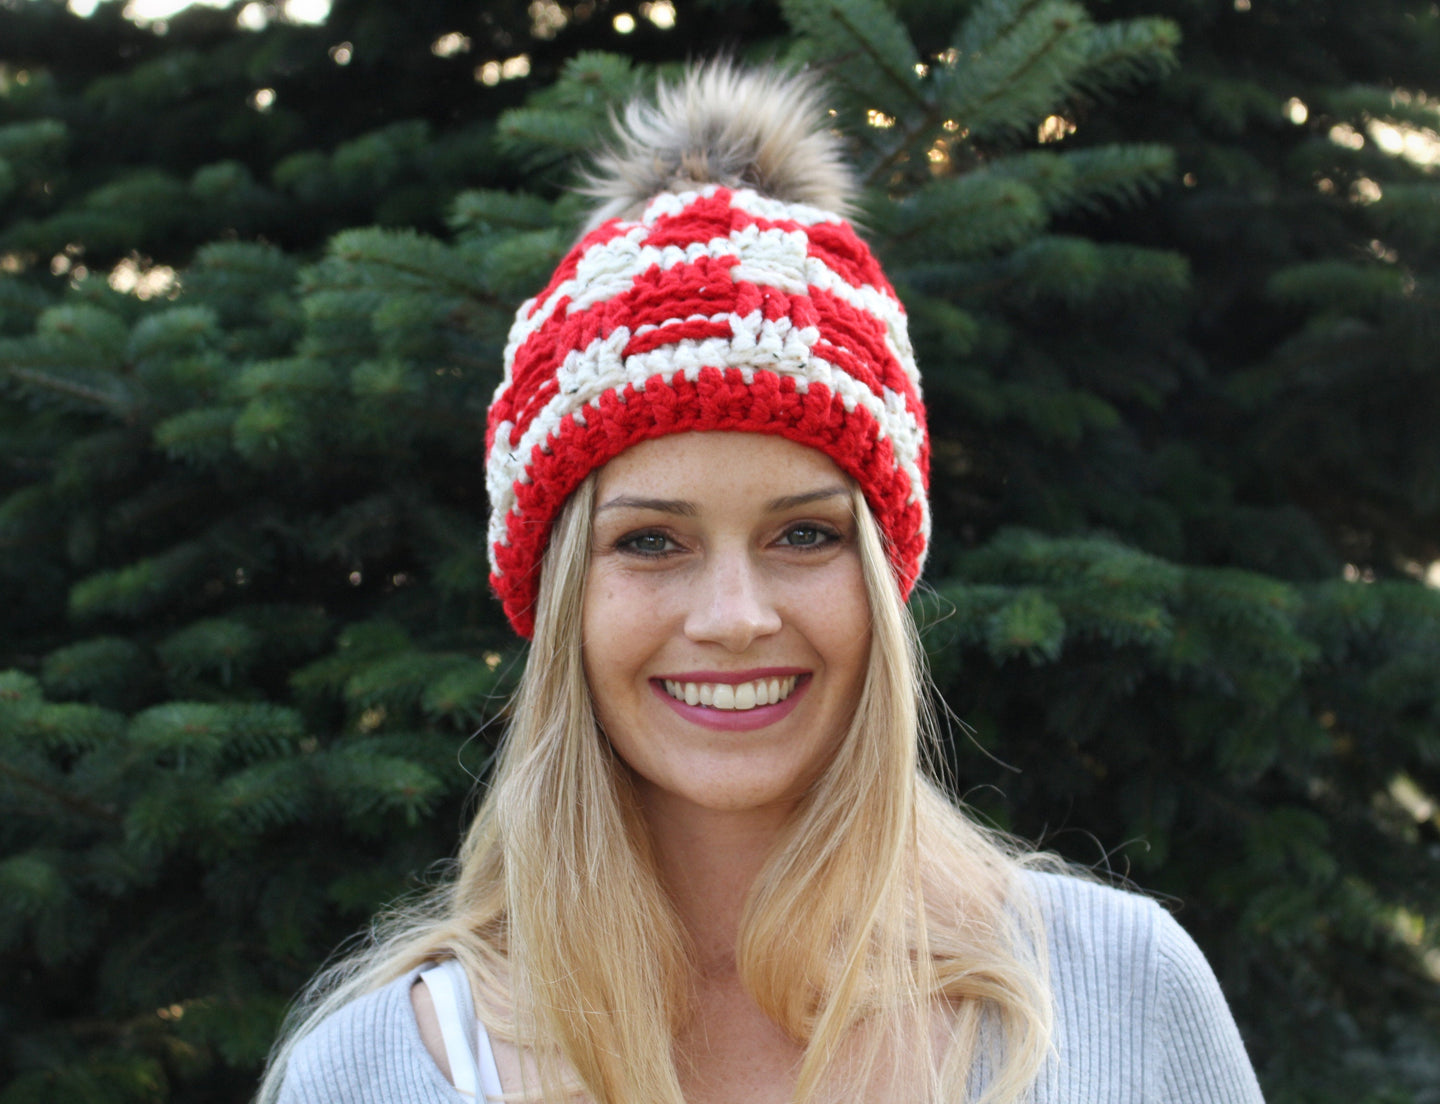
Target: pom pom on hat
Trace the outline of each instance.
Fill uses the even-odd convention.
[[[776,434],[822,451],[858,483],[881,528],[901,592],[907,595],[921,571],[930,529],[927,499],[929,446],[920,386],[902,307],[869,249],[844,220],[826,210],[717,184],[654,196],[637,219],[611,218],[587,234],[566,256],[543,291],[520,307],[504,354],[505,374],[489,412],[486,441],[491,581],[516,631],[531,636],[540,559],[562,503],[590,473],[639,441],[676,432],[722,430]]]

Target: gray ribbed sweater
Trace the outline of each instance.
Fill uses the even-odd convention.
[[[1176,922],[1149,899],[1063,876],[1031,875],[1029,880],[1046,918],[1055,1006],[1055,1051],[1036,1085],[1035,1104],[1256,1104],[1262,1096],[1228,1006],[1202,953]],[[450,1085],[424,1048],[407,994],[412,977],[405,977],[356,1000],[325,1021],[298,1045],[283,1081],[281,1104],[459,1104],[467,1100]]]

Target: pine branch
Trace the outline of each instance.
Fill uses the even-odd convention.
[[[897,71],[886,56],[879,51],[869,37],[856,22],[850,19],[846,11],[838,5],[832,5],[829,10],[832,16],[844,29],[895,87],[919,109],[927,109],[931,106],[915,84],[913,71]]]
[[[876,214],[888,218],[891,235],[897,244],[915,244],[930,257],[937,245],[953,257],[976,257],[1014,248],[1040,232],[1046,222],[1046,212],[1035,191],[1022,181],[981,171],[943,179],[926,185],[900,203],[887,205],[889,209]]]
[[[465,296],[485,302],[492,299],[491,293],[476,277],[477,273],[460,259],[450,247],[437,240],[412,231],[396,231],[376,228],[343,231],[331,240],[329,257],[345,264],[354,272],[363,273],[370,268],[378,268],[383,273],[406,277],[413,285],[432,290],[438,285],[448,285]],[[373,287],[373,280],[353,286]]]
[[[922,116],[908,120],[901,128],[888,153],[863,175],[863,184],[868,189],[880,190],[895,167],[913,150],[920,139],[933,132],[942,122],[943,110],[937,105],[932,104]]]
[[[108,395],[102,390],[73,381],[59,378],[38,370],[12,366],[6,370],[12,379],[40,390],[75,399],[109,410],[127,424],[134,424],[135,412],[131,405],[112,395]]]
[[[1067,0],[1048,0],[1039,4],[991,4],[975,12],[962,27],[957,47],[951,52],[952,59],[934,72],[935,99],[944,105],[950,116],[973,135],[997,135],[1015,131],[1035,122],[1067,96],[1084,61],[1085,51],[1093,26],[1085,9]]]
[[[1076,78],[1076,85],[1094,95],[1113,89],[1118,89],[1171,72],[1178,65],[1177,51],[1181,38],[1179,28],[1172,20],[1156,17],[1142,17],[1103,24],[1095,27],[1090,37],[1086,67]]]
[[[1053,212],[1059,214],[1077,209],[1089,212],[1099,211],[1104,203],[1135,205],[1157,193],[1164,184],[1174,176],[1174,152],[1169,147],[1152,144],[1112,144],[1070,151],[1059,155],[1067,171],[1057,183],[1054,196],[1046,196]]]
[[[0,760],[0,773],[20,784],[81,815],[113,824],[123,823],[123,818],[115,811],[51,785],[16,767],[10,763]]]

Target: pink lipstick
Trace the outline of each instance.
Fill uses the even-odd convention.
[[[752,731],[775,723],[787,716],[795,707],[811,681],[810,672],[795,668],[765,668],[742,671],[719,672],[715,671],[678,673],[650,679],[653,692],[682,718],[696,725],[718,731]],[[730,687],[766,680],[783,682],[795,678],[795,684],[786,697],[773,703],[739,709],[717,708],[709,705],[688,703],[668,692],[664,683],[681,684],[691,683]]]

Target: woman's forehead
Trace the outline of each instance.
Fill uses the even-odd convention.
[[[771,434],[724,431],[676,433],[640,442],[605,464],[597,474],[598,503],[615,494],[649,494],[663,490],[672,495],[693,494],[716,488],[729,488],[741,484],[764,491],[767,498],[809,491],[828,484],[848,489],[851,482],[828,455],[814,448]]]

